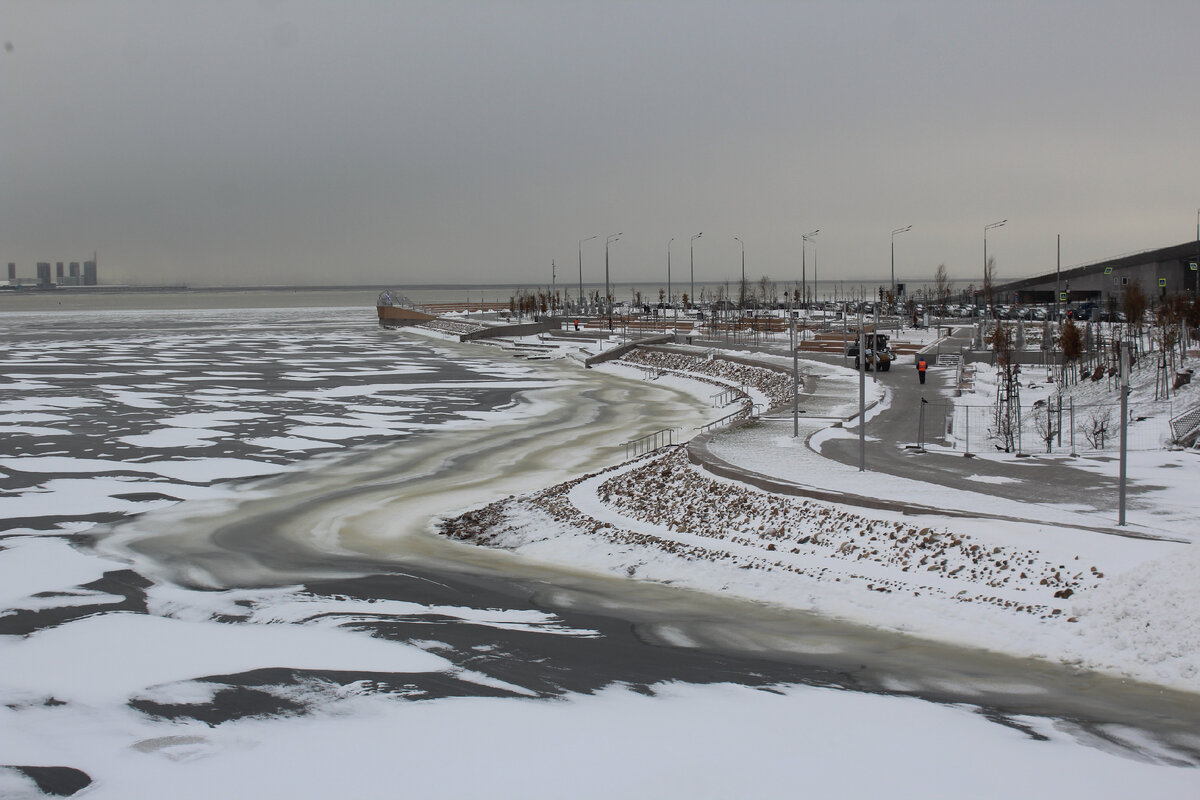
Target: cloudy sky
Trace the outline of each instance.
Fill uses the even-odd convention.
[[[1007,218],[987,239],[1003,279],[1054,268],[1056,234],[1062,234],[1063,266],[1194,239],[1200,198],[1200,2],[651,2],[322,2],[0,1],[0,258],[32,276],[34,261],[82,260],[99,250],[103,280],[145,283],[549,283],[552,259],[560,282],[577,280],[579,239],[600,235],[583,245],[584,280],[602,280],[605,235],[623,232],[609,250],[614,281],[665,280],[669,239],[676,283],[687,273],[689,236],[695,233],[696,280],[736,278],[744,241],[747,274],[788,281],[799,277],[802,233],[815,229],[820,276],[887,282],[892,229],[914,226],[895,238],[898,280],[926,279],[940,262],[964,279],[982,272],[984,225]]]

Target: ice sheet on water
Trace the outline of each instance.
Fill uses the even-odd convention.
[[[285,664],[294,668],[400,672],[444,671],[453,667],[447,660],[407,644],[383,641],[364,634],[331,627],[298,625],[232,625],[213,622],[191,622],[133,613],[113,613],[79,620],[17,640],[0,640],[0,659],[7,666],[0,680],[0,693],[49,697],[95,705],[123,704],[129,698],[157,684],[223,674],[230,674]]]
[[[50,474],[135,472],[159,475],[166,478],[193,483],[210,483],[214,481],[274,474],[290,469],[289,465],[230,458],[163,460],[140,462],[54,456],[45,457],[30,456],[0,459],[0,466],[12,470]]]

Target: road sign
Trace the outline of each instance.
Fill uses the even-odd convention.
[[[1060,292],[1059,295],[1059,300],[1064,302],[1068,300],[1068,293],[1066,292]]]
[[[1167,279],[1165,278],[1159,278],[1158,281],[1158,286],[1161,287],[1166,287],[1167,283]]]
[[[1113,267],[1109,266],[1104,268],[1104,275],[1108,275],[1112,274],[1113,270]]]
[[[1191,271],[1196,272],[1200,267],[1197,262],[1190,262],[1189,265]]]

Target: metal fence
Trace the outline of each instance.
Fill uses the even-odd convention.
[[[924,406],[924,418],[913,421],[913,437],[923,446],[944,446],[966,453],[1081,454],[1118,451],[1120,446],[1120,403],[1082,404],[1052,400],[1030,406],[1024,405],[1010,409],[999,408],[994,404],[969,406],[931,403]],[[1169,420],[1185,408],[1181,405],[1177,410],[1172,402],[1130,404],[1126,447],[1131,450],[1156,450],[1165,448],[1173,442]]]

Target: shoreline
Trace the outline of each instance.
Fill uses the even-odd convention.
[[[1186,561],[1191,549],[1186,540],[1148,535],[1145,541],[1124,538],[1132,533],[1062,519],[1058,524],[961,510],[944,513],[930,507],[863,508],[838,497],[838,487],[820,491],[818,478],[809,497],[801,486],[791,497],[756,486],[736,467],[722,475],[695,458],[673,465],[676,474],[708,480],[708,486],[685,496],[687,480],[665,480],[636,512],[622,506],[630,497],[598,488],[624,473],[637,472],[645,458],[629,460],[604,471],[488,505],[481,524],[479,508],[444,516],[439,524],[443,536],[458,527],[457,538],[552,563],[772,604],[944,643],[1039,660],[1158,685],[1193,695],[1200,694],[1200,660],[1129,648],[1120,639],[1129,629],[1105,630],[1114,623],[1101,600],[1128,589],[1111,576],[1132,574],[1159,560]],[[905,553],[892,552],[886,569],[864,569],[860,560],[851,570],[830,555],[808,558],[806,584],[798,588],[774,541],[760,535],[769,518],[714,508],[719,529],[698,537],[695,529],[653,508],[660,497],[687,506],[723,485],[734,487],[739,500],[769,498],[772,504],[808,507],[808,514],[852,517],[857,534],[842,543],[855,551],[876,527],[909,525],[959,544],[959,563],[947,565],[945,541]],[[980,579],[958,580],[951,592],[915,575],[934,569],[925,563],[931,552],[943,559],[938,574],[956,576],[980,569]],[[1148,621],[1171,637],[1174,626],[1183,652],[1200,648],[1199,635],[1154,615]],[[690,451],[700,437],[738,451],[729,441],[745,437],[752,427],[697,437],[681,448]],[[735,563],[734,572],[687,569],[699,560]],[[1039,558],[1059,568],[1034,574],[1024,561]],[[830,426],[807,424],[804,439]],[[544,505],[547,496],[563,505],[550,514]],[[895,544],[870,537],[876,552]],[[644,480],[621,484],[633,496]],[[788,549],[797,556],[796,540],[808,545],[804,537],[792,537]],[[838,599],[826,598],[831,574]],[[1004,596],[995,581],[1018,587]],[[987,608],[963,612],[973,601]],[[917,597],[897,603],[897,598],[915,593]],[[619,361],[616,369],[637,368]],[[787,536],[769,530],[776,540]]]

